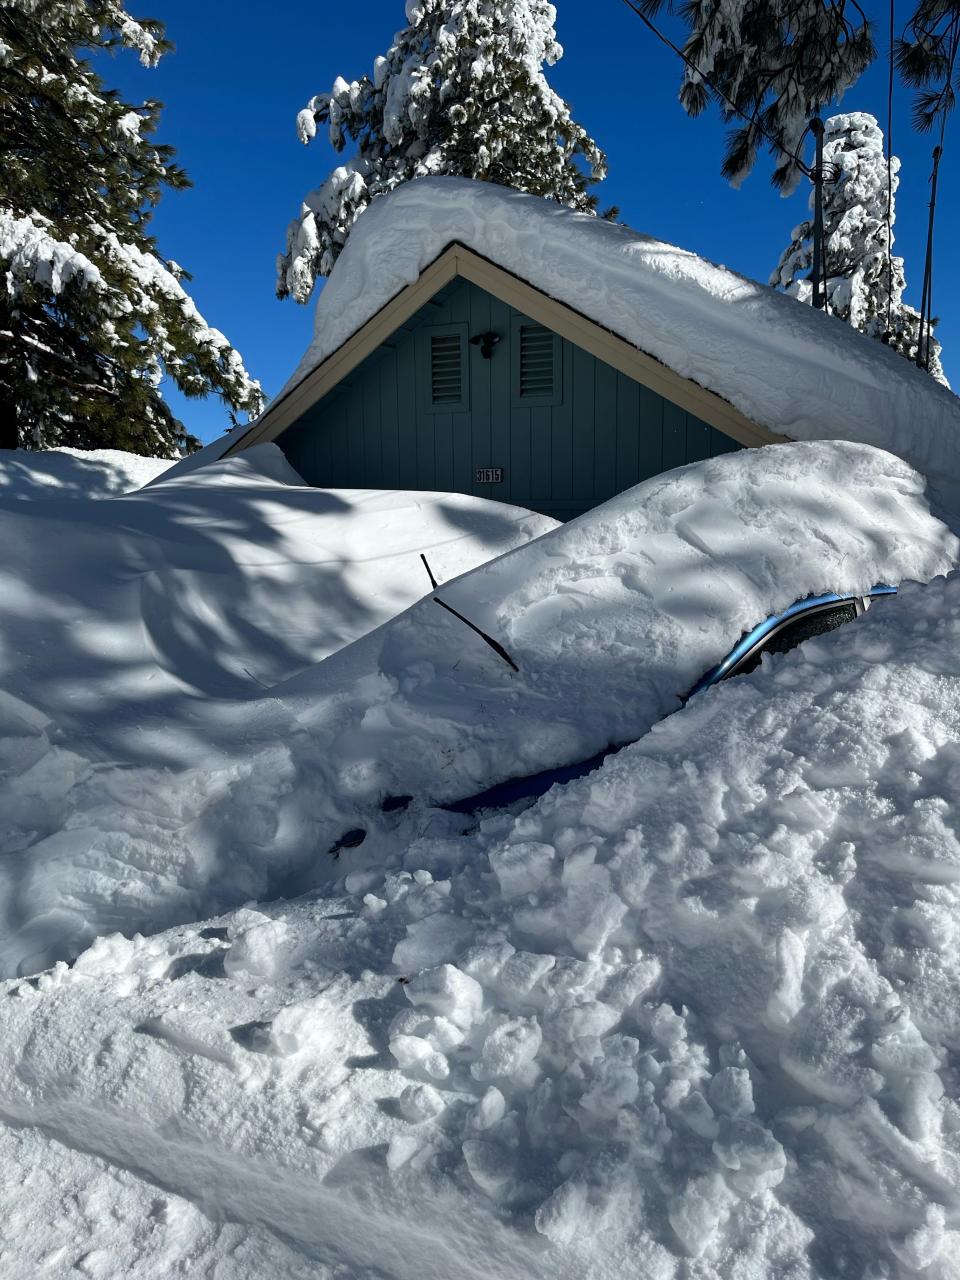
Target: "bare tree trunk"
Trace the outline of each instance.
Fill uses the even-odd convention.
[[[19,447],[19,433],[17,419],[17,406],[9,390],[0,381],[0,449],[15,449]]]
[[[16,449],[19,445],[18,412],[16,401],[6,381],[7,368],[5,362],[0,361],[0,449]],[[12,330],[12,317],[5,300],[0,300],[0,332],[8,335]],[[6,346],[11,339],[6,337],[0,339]]]

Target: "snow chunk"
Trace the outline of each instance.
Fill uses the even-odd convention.
[[[483,1004],[483,990],[477,981],[451,964],[445,964],[424,972],[404,986],[404,992],[413,1005],[426,1007],[448,1018],[459,1027],[468,1028],[479,1018]]]
[[[491,851],[490,862],[504,893],[508,896],[516,896],[536,890],[549,875],[555,856],[555,851],[549,846],[533,842],[525,843]]]
[[[538,1053],[542,1040],[542,1034],[539,1024],[533,1019],[510,1019],[497,1026],[485,1037],[479,1059],[470,1068],[475,1078],[482,1081],[515,1076],[531,1063]]]

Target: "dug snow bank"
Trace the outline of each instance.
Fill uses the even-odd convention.
[[[156,928],[264,893],[293,847],[302,863],[313,858],[313,819],[299,819],[290,791],[299,759],[290,716],[262,693],[267,685],[317,661],[401,611],[430,588],[420,552],[441,577],[455,575],[556,525],[550,518],[465,495],[319,490],[303,485],[274,445],[110,501],[0,502],[0,969],[43,967],[109,927]],[[270,858],[285,802],[291,835]]]
[[[317,302],[314,339],[284,391],[289,391],[420,274],[452,241],[462,243],[658,359],[669,368],[727,400],[752,421],[796,440],[845,439],[873,444],[901,455],[953,498],[960,492],[956,459],[960,425],[960,399],[884,345],[794,299],[675,246],[537,197],[483,182],[443,177],[412,180],[364,211]]]
[[[862,592],[878,581],[925,580],[957,565],[958,541],[928,510],[921,478],[899,459],[861,445],[798,444],[729,455],[663,475],[451,582],[446,546],[429,555],[442,585],[406,612],[266,692],[260,685],[325,641],[339,617],[358,630],[373,621],[346,592],[347,560],[376,576],[388,540],[382,582],[405,573],[419,594],[421,537],[412,538],[403,556],[399,534],[367,536],[344,497],[282,483],[289,469],[279,450],[269,445],[108,503],[69,504],[84,519],[51,520],[52,503],[19,505],[2,519],[16,589],[2,596],[7,699],[1,704],[0,973],[30,972],[77,954],[95,935],[115,930],[151,932],[257,899],[295,894],[339,874],[329,850],[351,829],[367,833],[361,847],[341,856],[353,868],[382,865],[393,849],[441,821],[429,802],[459,799],[508,778],[587,758],[612,742],[632,741],[680,705],[680,696],[755,623],[811,592]],[[507,520],[504,536],[527,537],[536,518],[460,498],[439,498],[432,540],[449,535],[448,512],[468,510]],[[434,593],[506,645],[520,669],[515,672],[466,625],[433,602]],[[326,535],[347,554],[324,553],[317,520],[330,512]],[[414,799],[404,811],[383,804],[401,795]]]
[[[960,1031],[960,854],[952,816],[960,797],[960,574],[877,603],[865,618],[706,693],[585,779],[553,791],[519,818],[490,817],[473,836],[427,835],[318,895],[143,939],[101,938],[71,968],[5,984],[0,1004],[0,1114],[13,1129],[1,1139],[28,1147],[31,1181],[7,1180],[4,1214],[63,1244],[65,1264],[98,1246],[102,1272],[117,1274],[129,1240],[161,1239],[171,1275],[225,1220],[223,1254],[250,1231],[292,1268],[315,1261],[320,1275],[555,1280],[910,1280],[954,1280],[960,1271],[960,1101],[955,1060]],[[53,1184],[90,1188],[67,1228]],[[227,1274],[240,1280],[264,1274],[243,1250]],[[21,1245],[10,1280],[35,1275],[35,1260]],[[129,1230],[122,1241],[109,1226],[122,1209]]]
[[[85,450],[64,447],[46,450],[0,450],[0,502],[8,499],[61,498],[107,498],[139,489],[172,468],[177,460],[142,456],[113,449]]]

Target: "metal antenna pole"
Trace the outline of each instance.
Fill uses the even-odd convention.
[[[931,190],[924,276],[917,347],[916,362],[918,367],[929,369],[930,349],[930,334],[932,311],[932,260],[934,223],[939,163],[943,147],[939,145],[933,149],[933,164],[931,178]]]
[[[826,301],[824,288],[825,270],[823,239],[823,143],[824,125],[822,119],[818,116],[811,120],[810,127],[814,135],[816,144],[814,174],[814,230],[812,279],[813,283],[813,306],[817,309],[823,309]]]

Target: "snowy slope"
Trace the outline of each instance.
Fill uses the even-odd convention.
[[[266,686],[316,662],[407,607],[430,588],[420,553],[446,578],[554,527],[556,521],[515,508],[463,495],[322,491],[304,486],[273,445],[107,502],[52,497],[41,502],[0,501],[0,851],[0,968],[30,956],[35,967],[103,927],[156,927],[204,912],[211,900],[234,903],[265,889],[273,872],[263,843],[271,844],[276,799],[288,789],[290,716],[262,694]]]
[[[269,446],[109,503],[88,503],[65,531],[48,504],[20,504],[2,514],[10,561],[0,626],[6,696],[0,704],[0,910],[0,973],[29,972],[76,953],[98,933],[154,929],[321,884],[337,871],[327,852],[348,829],[368,832],[350,865],[379,865],[401,842],[444,823],[428,803],[467,796],[503,779],[586,758],[607,744],[639,738],[753,624],[801,596],[826,590],[861,592],[877,581],[926,580],[957,565],[958,539],[929,513],[922,479],[896,458],[861,445],[794,445],[730,455],[663,475],[455,580],[457,552],[480,559],[549,525],[542,518],[460,496],[437,499],[429,527],[383,526],[391,507],[362,519],[341,508],[330,526],[321,517],[345,497],[285,484],[286,462]],[[403,581],[415,597],[423,586],[418,552],[429,541],[439,596],[502,641],[520,668],[516,673],[461,622],[435,604],[432,595],[313,666],[351,626],[356,635],[399,607]],[[363,558],[372,531],[390,547],[385,568]],[[383,812],[385,798],[414,796],[407,811]],[[376,583],[389,592],[373,612]]]
[[[609,329],[679,373],[728,400],[753,421],[797,440],[842,439],[869,443],[896,452],[954,496],[960,399],[882,344],[771,289],[677,247],[543,199],[486,183],[444,177],[417,179],[373,204],[360,218],[317,303],[314,339],[284,390],[290,390],[408,284],[452,241],[460,242]],[[243,428],[218,444],[221,450],[240,437]]]
[[[87,498],[110,497],[140,488],[160,476],[175,464],[173,459],[143,457],[125,451],[108,449],[84,450],[63,447],[49,450],[0,450],[0,502],[13,498],[22,499],[83,497]]]
[[[519,818],[497,817],[466,835],[428,833],[314,896],[147,938],[99,940],[70,968],[4,984],[0,1007],[0,1151],[22,1162],[25,1184],[6,1179],[0,1204],[17,1237],[5,1250],[5,1278],[28,1280],[40,1272],[167,1277],[186,1272],[249,1280],[268,1274],[391,1280],[542,1280],[954,1280],[960,1272],[960,1130],[955,1055],[960,1033],[960,849],[953,823],[960,733],[960,574],[879,603],[865,618],[699,697],[586,779],[551,793]]]
[[[171,476],[109,504],[48,500],[40,510],[0,499],[4,553],[18,593],[35,596],[35,611],[8,600],[3,632],[10,654],[4,668],[4,687],[15,693],[41,686],[45,710],[64,708],[81,695],[68,681],[83,678],[85,697],[110,696],[113,715],[127,702],[139,713],[148,681],[151,696],[204,694],[241,698],[318,660],[402,610],[430,588],[419,554],[429,550],[436,573],[452,576],[557,525],[553,520],[505,505],[462,495],[396,492],[318,490],[304,485],[276,447],[269,444],[197,474]],[[53,650],[37,655],[41,643]]]

